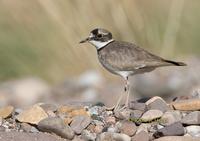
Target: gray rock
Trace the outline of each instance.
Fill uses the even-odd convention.
[[[177,122],[175,123],[170,125],[158,130],[158,131],[153,134],[154,137],[158,138],[164,136],[180,136],[184,135],[184,129],[183,125],[179,122]]]
[[[154,109],[159,110],[163,112],[165,112],[170,109],[166,102],[160,97],[156,96],[148,100],[145,104],[147,105],[147,109],[150,110]]]
[[[195,111],[193,112],[192,112],[185,116],[181,121],[183,124],[190,125],[196,125],[200,124],[200,111]]]
[[[128,109],[124,109],[120,110],[115,111],[115,113],[114,113],[116,118],[123,120],[125,120],[123,119],[127,120],[131,117],[130,116],[131,111]]]
[[[160,118],[163,114],[163,112],[159,110],[150,110],[146,112],[142,115],[141,120],[143,122],[145,122],[152,121],[152,120]]]
[[[109,132],[106,132],[102,133],[98,136],[97,141],[131,141],[131,138],[128,136],[124,134],[116,133]]]
[[[21,129],[26,132],[30,132],[35,133],[39,132],[39,130],[33,126],[29,125],[31,124],[25,123],[21,123]]]
[[[141,103],[136,101],[131,101],[129,104],[129,108],[133,110],[147,111],[146,110],[147,108],[145,103]]]
[[[95,141],[96,137],[96,134],[95,133],[91,133],[91,132],[87,130],[83,130],[81,133],[81,139],[83,139],[85,141]]]
[[[172,101],[171,106],[173,106],[174,109],[178,110],[187,111],[191,111],[200,110],[200,99],[189,99],[187,100],[182,100],[177,102],[173,102]]]
[[[72,129],[67,125],[65,125],[63,120],[60,118],[47,118],[39,122],[38,126],[39,130],[46,132],[54,133],[64,138],[69,139],[73,139],[74,135],[74,133]]]
[[[73,131],[77,134],[81,134],[82,130],[86,128],[91,122],[91,118],[87,116],[75,116],[72,121],[70,125]]]
[[[169,136],[165,137],[162,137],[158,139],[153,140],[155,141],[199,141],[199,138],[195,137],[191,137],[179,136]]]
[[[144,131],[148,133],[149,129],[151,128],[151,124],[147,123],[142,123],[142,124],[138,126],[136,134],[137,134],[142,131]]]
[[[108,124],[115,124],[116,122],[116,118],[112,116],[107,116],[109,117],[105,117],[105,123]]]
[[[13,132],[0,132],[0,140],[3,141],[66,141],[66,140],[61,138],[54,135],[43,133],[39,132],[41,133],[31,133],[17,132],[11,131]]]
[[[132,137],[131,141],[149,141],[150,139],[150,138],[147,132],[143,131],[140,132],[134,136]]]
[[[135,110],[131,111],[130,115],[130,119],[133,121],[137,120],[138,119],[142,116],[143,112],[139,110]]]
[[[135,124],[136,123],[134,123],[131,121],[123,120],[125,121],[119,121],[116,125],[118,128],[120,132],[121,133],[125,134],[129,136],[133,136],[136,132],[137,128]]]
[[[196,126],[192,125],[194,126],[187,126],[186,128],[186,132],[190,135],[194,137],[199,137],[200,139],[200,126]]]
[[[48,111],[56,112],[54,111],[56,111],[58,107],[56,105],[52,104],[41,104],[40,107],[44,109],[43,110],[47,112]]]
[[[176,122],[181,121],[182,116],[180,112],[181,111],[169,111],[165,112],[161,118],[160,122],[161,120],[160,124],[165,125],[170,125]]]

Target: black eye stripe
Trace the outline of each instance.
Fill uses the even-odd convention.
[[[97,37],[102,37],[102,34],[98,34]]]

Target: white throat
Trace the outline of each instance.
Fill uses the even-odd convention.
[[[102,42],[93,40],[89,41],[89,42],[93,45],[98,49],[99,49],[105,46],[111,42],[115,40],[113,39],[109,40],[105,42]]]

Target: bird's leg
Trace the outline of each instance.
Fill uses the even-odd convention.
[[[125,106],[127,108],[129,103],[130,89],[130,84],[128,80],[128,77],[126,77],[126,81],[127,93],[126,101]]]
[[[127,94],[125,106],[124,105],[121,109],[120,107],[120,103],[122,99],[123,95],[120,96],[115,107],[114,111],[119,110],[121,110],[128,107],[129,97],[129,84],[128,77],[125,77],[125,87],[124,88],[125,94]]]

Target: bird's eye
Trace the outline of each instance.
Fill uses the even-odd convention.
[[[102,37],[102,34],[98,34],[97,37],[100,38]]]

